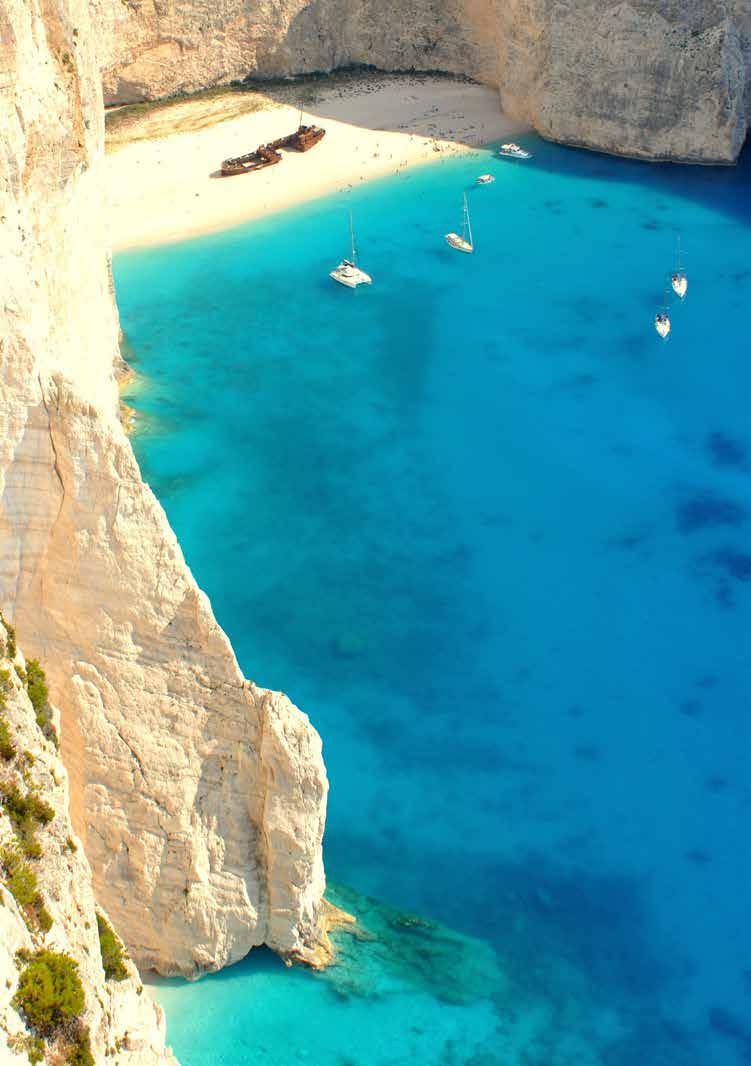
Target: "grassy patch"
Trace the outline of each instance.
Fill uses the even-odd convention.
[[[107,921],[101,914],[97,913],[97,922],[102,961],[106,979],[117,981],[125,980],[129,976],[125,961],[125,954],[122,944]]]
[[[189,95],[180,95],[160,100],[127,105],[105,112],[106,150],[112,151],[131,143],[160,138],[176,134],[198,131],[228,120],[273,106],[273,102],[262,92],[243,90],[236,86],[220,86]]]

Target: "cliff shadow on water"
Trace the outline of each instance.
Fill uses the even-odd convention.
[[[360,941],[364,980],[350,961],[324,979],[290,975],[287,994],[248,960],[242,971],[279,1018],[298,995],[326,1044],[317,1061],[374,1063],[456,1063],[538,1063],[736,1063],[748,1048],[743,1021],[751,953],[744,912],[746,773],[746,656],[751,608],[743,537],[751,508],[745,320],[748,218],[734,214],[747,170],[697,170],[628,163],[530,140],[536,157],[524,166],[483,153],[410,172],[200,241],[123,256],[115,265],[122,317],[145,382],[135,400],[141,412],[163,416],[133,440],[143,467],[251,677],[293,693],[322,731],[332,785],[326,843],[328,873],[361,893],[341,903],[382,939]],[[673,304],[674,334],[664,346],[651,326],[680,231],[684,236],[691,289],[684,305]],[[363,262],[376,280],[366,292],[342,292],[327,279],[346,239],[346,201],[355,207]],[[486,993],[456,1006],[449,985],[453,936],[477,943]],[[453,257],[442,238],[468,188],[477,254]],[[422,961],[429,978],[407,997],[402,982]],[[478,168],[494,172],[495,185],[473,188]]]

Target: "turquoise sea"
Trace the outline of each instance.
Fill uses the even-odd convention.
[[[324,975],[288,970],[266,951],[199,983],[160,982],[170,1039],[184,1066],[397,1066],[736,1066],[751,1061],[750,779],[751,527],[751,354],[747,316],[751,292],[751,160],[733,169],[653,167],[529,140],[535,159],[523,165],[494,159],[490,149],[383,180],[215,236],[117,256],[114,271],[123,326],[139,378],[128,399],[140,413],[133,446],[248,677],[285,692],[308,712],[323,737],[332,788],[325,851],[332,896],[359,915],[366,938],[340,937],[341,964]],[[652,328],[681,233],[689,284],[687,300],[671,302],[672,336],[662,343]],[[344,290],[326,276],[347,249],[350,206],[371,288]],[[458,226],[467,189],[477,250],[471,258],[448,250],[441,235]],[[493,186],[472,186],[484,170],[496,174]]]

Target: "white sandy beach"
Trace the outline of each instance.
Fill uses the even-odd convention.
[[[156,139],[137,139],[111,147],[106,160],[112,243],[115,250],[172,241],[223,228],[377,177],[519,133],[522,128],[502,115],[496,90],[444,78],[375,75],[340,83],[316,83],[316,102],[305,109],[304,121],[324,126],[327,136],[307,153],[285,152],[282,163],[257,172],[226,178],[216,176],[223,158],[240,155],[297,128],[300,112],[294,107],[269,100],[263,109],[212,124],[196,131],[179,132],[192,108],[206,107],[200,98],[175,109],[174,132]],[[148,125],[137,136],[148,136]],[[221,99],[237,100],[234,94]]]

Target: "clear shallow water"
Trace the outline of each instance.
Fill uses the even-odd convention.
[[[340,974],[320,979],[257,957],[197,985],[162,984],[171,1040],[186,1066],[265,1062],[501,1064],[736,1064],[751,1055],[751,934],[746,916],[749,879],[748,668],[751,621],[749,358],[745,313],[751,289],[749,171],[650,167],[537,143],[535,160],[522,167],[478,152],[206,239],[117,257],[115,271],[122,321],[141,380],[131,399],[142,415],[135,451],[249,677],[289,693],[321,730],[332,786],[325,855],[331,879],[449,926],[475,961],[455,974],[468,995],[447,995],[451,966],[432,952],[436,929],[404,955],[405,928],[361,901],[372,925],[401,933],[391,946],[398,970],[349,941]],[[662,344],[650,325],[673,261],[676,231],[683,234],[690,288],[685,305],[672,307],[673,335]],[[325,276],[346,248],[348,203],[354,208],[363,265],[376,284],[352,294]],[[488,169],[496,184],[469,191],[477,254],[461,257],[443,246],[441,234],[459,224],[461,192]]]

